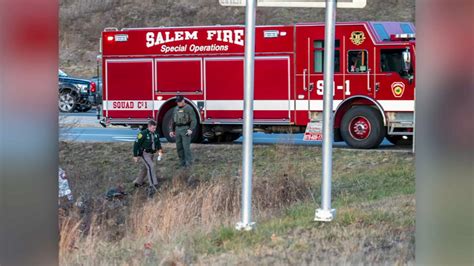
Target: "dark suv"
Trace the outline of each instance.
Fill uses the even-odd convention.
[[[86,112],[90,110],[94,106],[97,104],[98,99],[96,91],[97,90],[95,82],[89,80],[76,78],[68,76],[67,74],[60,70],[59,71],[59,90],[58,107],[61,112],[73,112],[76,110],[80,112]]]

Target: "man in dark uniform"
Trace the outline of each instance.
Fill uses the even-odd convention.
[[[180,160],[181,166],[185,167],[189,167],[192,163],[192,156],[190,146],[193,130],[196,127],[197,121],[194,111],[192,107],[186,104],[183,96],[179,95],[176,98],[177,105],[174,110],[173,115],[170,132],[170,137],[176,137],[176,142],[177,152]]]
[[[156,121],[148,121],[148,127],[139,133],[133,147],[133,152],[135,164],[141,158],[143,165],[139,175],[133,182],[136,187],[143,185],[145,177],[146,175],[148,178],[148,182],[150,187],[149,194],[151,197],[156,190],[156,187],[158,184],[155,171],[154,162],[154,155],[157,151],[162,152],[162,149],[158,134],[156,131]]]

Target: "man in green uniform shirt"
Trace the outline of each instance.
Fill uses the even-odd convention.
[[[197,121],[194,111],[192,107],[186,104],[183,96],[179,95],[176,98],[177,105],[174,110],[173,115],[170,132],[170,137],[176,137],[176,143],[177,151],[180,161],[181,167],[189,167],[192,163],[192,156],[190,146],[193,130],[196,127]]]
[[[147,129],[142,130],[138,135],[133,147],[134,160],[136,164],[140,158],[143,163],[143,165],[139,174],[139,175],[133,182],[136,187],[143,185],[145,177],[146,175],[148,178],[148,182],[150,187],[149,194],[151,197],[156,190],[156,187],[158,184],[155,171],[154,162],[154,155],[157,151],[162,152],[162,149],[158,134],[156,131],[156,121],[149,121]]]

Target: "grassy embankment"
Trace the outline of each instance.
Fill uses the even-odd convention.
[[[257,229],[251,232],[238,232],[233,229],[234,224],[239,221],[241,145],[197,145],[193,147],[196,163],[192,173],[176,170],[177,160],[173,146],[165,144],[166,154],[158,169],[163,179],[163,185],[154,200],[146,200],[144,190],[133,190],[129,185],[139,166],[131,162],[130,143],[98,144],[60,143],[60,164],[67,171],[75,195],[81,199],[83,206],[70,209],[60,215],[61,231],[60,254],[62,264],[122,264],[193,263],[197,264],[248,263],[270,264],[341,263],[410,263],[414,261],[414,227],[415,217],[414,196],[415,188],[413,155],[401,152],[334,150],[333,205],[337,210],[336,219],[330,223],[313,222],[314,212],[320,201],[321,149],[317,147],[306,147],[285,145],[255,146],[253,208]],[[129,194],[125,200],[106,201],[102,198],[108,188],[122,183]]]

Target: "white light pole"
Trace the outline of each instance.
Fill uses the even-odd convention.
[[[253,169],[252,165],[253,157],[253,112],[254,90],[254,70],[255,48],[255,27],[257,0],[247,0],[246,7],[245,36],[245,56],[244,79],[244,108],[243,141],[243,148],[242,152],[243,156],[242,165],[242,198],[241,202],[242,206],[241,211],[241,221],[236,226],[236,230],[252,230],[256,224],[252,220],[252,177]]]
[[[331,193],[332,163],[333,127],[333,95],[334,65],[335,29],[336,13],[336,0],[326,0],[326,13],[325,32],[324,67],[324,82],[323,105],[323,119],[322,170],[321,207],[316,210],[314,221],[332,221],[335,216],[335,209],[331,209]]]

